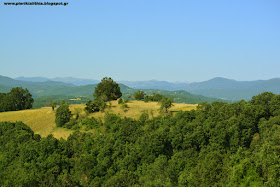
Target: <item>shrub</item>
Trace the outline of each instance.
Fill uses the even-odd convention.
[[[69,111],[69,107],[68,103],[65,103],[64,99],[61,103],[61,105],[57,108],[55,116],[56,116],[55,121],[55,122],[57,126],[57,127],[61,127],[65,125],[68,121],[69,122],[72,115],[70,109]]]

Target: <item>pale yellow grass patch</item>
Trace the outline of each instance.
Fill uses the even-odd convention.
[[[44,137],[50,134],[54,129],[56,127],[55,122],[55,113],[56,112],[52,111],[51,107],[43,107],[45,108],[35,109],[31,109],[27,110],[17,111],[4,112],[0,113],[0,121],[10,121],[12,122],[21,121],[30,127],[35,133],[39,134]]]
[[[0,121],[10,121],[12,122],[21,121],[27,125],[37,134],[39,134],[43,137],[45,137],[52,133],[55,138],[63,138],[65,139],[74,131],[69,129],[56,127],[55,120],[55,113],[50,107],[46,107],[38,109],[31,109],[27,110],[17,111],[4,112],[0,113]],[[130,117],[136,119],[140,117],[143,112],[147,112],[149,114],[150,118],[155,117],[159,115],[159,111],[160,105],[156,102],[150,102],[146,103],[142,101],[134,101],[136,100],[127,102],[128,108],[124,111],[123,111],[117,101],[111,101],[111,107],[105,109],[105,112],[97,112],[89,115],[89,117],[94,117],[103,119],[106,113],[107,112],[111,113],[118,114],[122,117]],[[173,113],[181,110],[186,111],[196,109],[197,105],[183,104],[174,103],[170,110]],[[86,105],[82,104],[75,105],[70,105],[70,109],[74,115],[78,111],[81,115],[85,115],[84,109]]]
[[[146,103],[142,101],[138,101],[134,100],[127,103],[128,107],[125,111],[123,111],[117,101],[111,101],[111,108],[107,108],[104,112],[97,112],[90,115],[90,116],[99,118],[103,119],[104,115],[105,117],[106,112],[118,114],[122,117],[128,117],[132,118],[137,119],[141,116],[142,113],[146,112],[149,114],[150,118],[158,116],[160,114],[159,112],[160,104],[157,103],[159,102],[148,102]],[[184,111],[188,111],[194,109],[196,109],[197,105],[186,104],[178,103],[173,103],[173,105],[170,109],[171,112],[177,112],[181,110]]]

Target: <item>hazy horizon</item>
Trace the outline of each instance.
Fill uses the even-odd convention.
[[[237,81],[253,81],[266,80],[275,79],[279,79],[280,77],[276,77],[268,79],[264,79],[246,80],[240,80],[232,79],[225,77],[213,77],[209,79],[200,81],[179,81],[181,80],[176,81],[160,80],[155,79],[145,80],[117,80],[112,77],[110,77],[114,79],[113,80],[121,82],[126,82],[124,81],[133,82],[138,82],[158,81],[163,81],[173,83],[189,83],[202,82],[217,78],[221,78],[226,79]],[[76,77],[47,77],[37,76],[31,77],[25,76],[13,77],[7,76],[5,77],[9,77],[13,79],[24,78],[45,78],[49,79],[64,78],[71,78],[84,80],[101,81],[101,80],[103,77],[99,79],[86,78]],[[6,75],[1,75],[4,76]],[[109,77],[108,75],[107,77]]]
[[[0,39],[0,74],[9,77],[76,77],[87,79],[100,80],[106,76],[118,81],[139,81],[156,80],[172,82],[201,82],[217,77],[222,77],[239,81],[266,80],[279,77],[280,61],[280,23],[279,1],[274,0],[270,1],[253,0],[243,1],[223,1],[219,0],[207,1],[175,1],[160,0],[151,1],[145,0],[137,2],[124,0],[114,1],[82,1],[69,1],[68,6],[6,6],[1,3],[0,10]]]

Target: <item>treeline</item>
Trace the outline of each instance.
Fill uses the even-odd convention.
[[[143,113],[139,119],[123,118],[113,114],[107,114],[103,120],[92,118],[81,121],[81,125],[90,129],[94,129],[94,133],[84,133],[77,131],[66,140],[57,140],[50,135],[46,138],[35,135],[31,129],[22,123],[12,123],[4,122],[0,123],[0,186],[280,186],[280,95],[266,92],[252,98],[250,102],[242,101],[230,104],[219,102],[214,102],[210,104],[204,103],[199,104],[198,109],[184,112],[179,112],[174,116],[168,114],[151,119],[147,113]]]
[[[15,87],[17,88],[12,88],[10,92],[6,93],[0,93],[0,112],[11,111],[16,111],[21,110],[28,109],[32,108],[32,103],[34,102],[34,98],[33,100],[32,96],[27,89],[24,89],[20,87]]]

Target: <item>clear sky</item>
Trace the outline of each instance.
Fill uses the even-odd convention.
[[[67,6],[12,6],[4,5],[4,2],[22,2],[26,0],[0,0],[0,75],[15,77],[21,76],[30,77],[38,76],[49,77],[66,77],[70,76],[80,78],[100,79],[106,76],[110,76],[115,80],[148,80],[152,79],[170,81],[202,81],[217,77],[223,77],[238,80],[254,80],[280,77],[280,0],[234,0],[230,1],[222,0],[69,0]],[[61,2],[53,0],[48,2]]]

